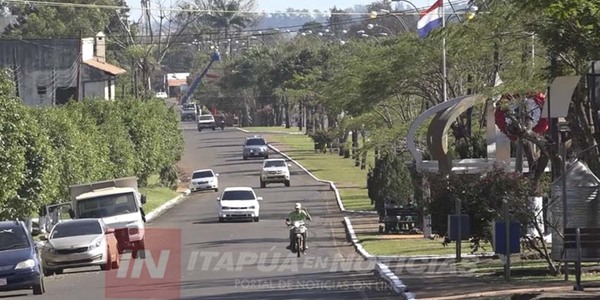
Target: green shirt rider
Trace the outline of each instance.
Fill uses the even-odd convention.
[[[304,209],[302,209],[302,205],[299,203],[295,203],[295,210],[289,213],[286,219],[286,224],[291,225],[295,221],[302,221],[311,220],[310,214]],[[292,227],[289,232],[289,245],[285,249],[291,250],[294,245],[294,232]],[[307,244],[306,241],[307,236],[305,231],[304,236],[305,245]],[[305,249],[308,249],[308,246],[305,246]]]

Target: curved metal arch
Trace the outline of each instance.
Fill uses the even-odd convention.
[[[430,108],[417,117],[412,123],[408,131],[407,136],[407,147],[409,151],[412,155],[414,157],[417,169],[419,172],[421,170],[422,162],[422,155],[417,149],[415,139],[417,130],[426,120],[435,115],[442,113],[447,109],[461,102],[461,101],[470,96],[464,96],[448,100]],[[429,133],[428,131],[427,140],[428,145],[430,144]],[[431,131],[431,124],[429,128]]]
[[[439,115],[441,116],[431,123],[430,129],[432,129],[428,135],[428,139],[431,139],[432,143],[430,150],[435,156],[438,161],[438,169],[440,174],[449,174],[452,170],[452,161],[448,154],[447,144],[444,142],[444,138],[447,134],[447,132],[453,122],[463,113],[480,101],[485,101],[486,97],[482,95],[476,94],[463,97],[453,106],[447,109]]]

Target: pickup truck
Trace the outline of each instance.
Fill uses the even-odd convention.
[[[146,203],[146,196],[139,192],[136,176],[110,180],[74,185],[70,186],[71,202],[53,205],[54,210],[64,210],[68,207],[68,212],[71,219],[98,218],[102,219],[107,226],[114,229],[114,233],[118,243],[119,254],[131,249],[132,258],[145,259],[145,237],[144,224],[146,220],[142,205]],[[60,218],[52,222],[55,223],[60,222]]]
[[[187,103],[182,105],[181,114],[181,121],[185,121],[190,120],[195,121],[197,120],[198,108],[196,104],[191,104]]]

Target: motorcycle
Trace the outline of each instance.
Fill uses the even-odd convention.
[[[306,249],[306,245],[305,241],[304,236],[306,233],[307,229],[304,221],[295,221],[291,224],[288,220],[287,224],[292,227],[290,229],[294,231],[295,237],[294,235],[295,240],[293,248],[292,247],[291,251],[297,254],[297,258],[301,256],[301,254],[305,254]]]
[[[223,131],[225,127],[225,121],[223,120],[222,119],[220,123],[220,127]]]

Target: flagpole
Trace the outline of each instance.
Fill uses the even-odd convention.
[[[447,100],[447,70],[446,49],[446,43],[445,34],[443,37],[442,43],[442,47],[443,73],[443,101],[446,102]],[[443,0],[440,2],[442,3],[441,7],[442,23],[442,28],[445,28],[446,19],[445,16],[445,1]]]

